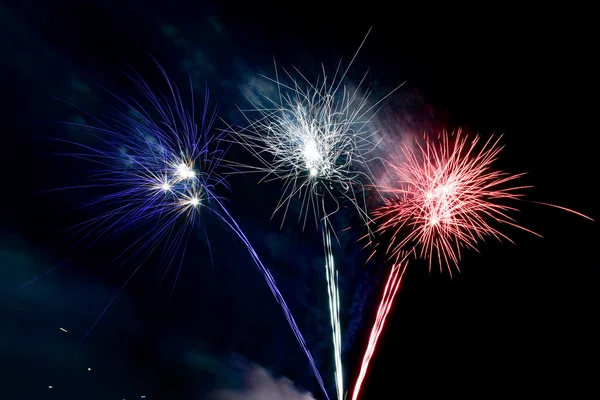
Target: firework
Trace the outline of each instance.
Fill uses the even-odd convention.
[[[295,81],[291,73],[285,72],[292,84],[286,84],[280,80],[277,72],[276,79],[264,78],[277,86],[278,98],[273,99],[262,95],[265,106],[252,102],[253,110],[242,110],[249,126],[233,129],[232,139],[246,148],[259,162],[258,166],[231,164],[245,171],[254,171],[264,173],[261,181],[280,180],[283,184],[283,192],[273,214],[283,211],[282,225],[287,215],[291,199],[301,198],[299,217],[304,227],[309,216],[312,212],[317,228],[321,219],[329,217],[339,209],[341,200],[351,202],[363,218],[367,219],[364,203],[364,182],[370,182],[366,157],[375,146],[368,128],[369,120],[366,116],[373,107],[367,107],[366,97],[359,97],[358,88],[352,92],[339,82],[339,67],[332,79],[325,73],[314,83],[298,72],[300,79]]]
[[[357,399],[373,353],[407,265],[407,258],[411,253],[428,260],[430,271],[433,262],[438,262],[441,271],[445,266],[452,276],[452,267],[459,271],[461,248],[477,249],[478,243],[488,236],[513,242],[507,235],[498,230],[494,225],[510,225],[541,237],[539,234],[519,225],[507,214],[518,209],[503,202],[513,200],[522,200],[522,190],[531,186],[518,186],[511,183],[525,174],[511,174],[494,169],[493,165],[503,147],[499,145],[500,138],[491,137],[480,147],[478,135],[471,140],[459,130],[455,135],[441,132],[436,143],[426,136],[424,145],[410,146],[405,144],[402,149],[402,161],[399,165],[389,164],[397,187],[378,187],[380,193],[389,194],[383,205],[373,212],[373,220],[379,223],[375,232],[392,236],[384,252],[393,263],[376,318],[353,393],[352,400]],[[590,217],[564,207],[536,202],[570,212],[593,221]]]
[[[459,130],[456,134],[440,133],[437,143],[426,137],[424,145],[419,144],[415,147],[403,146],[403,163],[390,166],[397,187],[378,187],[380,192],[389,194],[382,206],[373,212],[374,219],[380,222],[376,231],[391,233],[391,239],[385,251],[391,257],[396,257],[409,248],[417,248],[419,256],[428,260],[430,268],[437,261],[441,269],[446,266],[451,275],[453,267],[458,269],[462,248],[476,249],[477,244],[486,237],[510,240],[510,238],[493,225],[507,224],[540,236],[536,233],[517,224],[509,214],[515,207],[505,204],[505,200],[519,200],[523,197],[522,190],[531,187],[510,185],[525,174],[511,174],[493,169],[493,164],[503,147],[499,145],[500,137],[490,137],[481,147],[479,135],[471,139]]]
[[[163,257],[172,262],[203,210],[210,211],[217,198],[216,191],[219,187],[228,188],[227,182],[218,172],[225,149],[220,148],[220,140],[210,132],[217,113],[209,111],[207,90],[200,126],[196,125],[194,114],[190,114],[184,107],[178,90],[169,80],[165,71],[161,68],[169,89],[169,95],[156,94],[139,75],[130,77],[142,94],[147,105],[132,99],[128,101],[115,96],[120,106],[127,109],[127,113],[121,113],[115,106],[111,115],[96,117],[86,114],[93,124],[68,123],[87,132],[88,142],[67,142],[77,147],[77,151],[66,154],[72,157],[85,159],[96,167],[87,184],[77,188],[101,190],[105,193],[80,207],[85,208],[92,206],[101,210],[98,216],[71,228],[75,233],[84,232],[84,237],[118,236],[124,231],[142,226],[147,228],[144,234],[126,250],[130,257],[164,242]]]
[[[225,207],[223,200],[216,192],[219,188],[229,188],[221,172],[222,158],[227,149],[220,147],[223,142],[220,136],[213,133],[212,126],[217,113],[208,109],[208,91],[206,95],[200,125],[196,125],[195,114],[185,108],[178,89],[169,79],[165,71],[159,66],[169,88],[167,94],[155,93],[137,73],[130,77],[143,95],[141,100],[126,100],[113,95],[128,112],[123,114],[116,106],[112,115],[100,118],[85,114],[94,121],[94,125],[72,124],[89,132],[90,143],[69,142],[77,147],[78,151],[67,154],[93,162],[99,169],[93,174],[91,184],[79,188],[100,188],[108,193],[83,206],[101,206],[106,210],[97,217],[80,225],[76,229],[87,231],[86,235],[120,235],[123,231],[143,226],[146,232],[127,248],[131,257],[144,251],[146,257],[162,244],[162,256],[167,265],[163,279],[177,255],[183,258],[188,236],[201,221],[200,215],[203,210],[216,216],[234,231],[243,242],[281,307],[290,326],[309,360],[315,375],[324,391],[323,382],[303,337],[271,274],[263,264],[240,227]],[[141,267],[140,263],[85,335],[85,339],[105,313],[116,298]],[[179,279],[180,261],[175,282]]]
[[[342,347],[338,280],[331,245],[335,233],[329,218],[339,210],[343,202],[350,203],[365,223],[369,221],[365,201],[365,184],[371,184],[371,174],[368,167],[369,155],[376,146],[369,124],[376,112],[376,107],[393,91],[373,105],[368,104],[369,93],[358,93],[364,78],[354,90],[343,84],[350,67],[365,41],[366,36],[347,68],[341,72],[341,61],[332,77],[328,76],[323,66],[322,76],[313,82],[295,68],[298,78],[294,79],[294,74],[284,70],[284,74],[291,82],[287,84],[281,81],[275,65],[275,79],[264,77],[275,86],[277,96],[271,97],[261,93],[261,103],[251,101],[253,110],[241,110],[248,124],[245,128],[233,129],[233,141],[242,145],[259,161],[258,167],[232,163],[241,170],[260,172],[264,175],[260,181],[280,180],[284,189],[273,214],[283,212],[282,226],[288,212],[291,201],[297,197],[300,201],[299,219],[305,227],[309,214],[313,215],[317,229],[323,228],[326,273],[332,328],[337,398],[342,400],[344,396],[342,361],[341,353]]]

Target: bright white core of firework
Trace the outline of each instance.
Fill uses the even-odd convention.
[[[304,144],[303,157],[305,161],[306,166],[309,171],[311,176],[317,176],[319,172],[318,166],[322,159],[320,152],[318,150],[317,145],[315,141],[310,139]]]
[[[180,163],[177,167],[177,174],[179,178],[183,180],[192,179],[196,176],[194,170],[184,163]]]

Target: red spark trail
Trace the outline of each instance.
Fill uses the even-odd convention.
[[[401,281],[407,266],[406,258],[399,263],[394,264],[390,272],[379,307],[376,320],[371,331],[368,345],[363,358],[359,376],[355,385],[352,400],[357,399],[371,359],[377,346],[378,339],[384,327],[386,319],[394,300],[396,294],[399,289]]]

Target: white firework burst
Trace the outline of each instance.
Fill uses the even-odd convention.
[[[368,101],[370,90],[361,91],[366,74],[357,86],[353,87],[343,83],[354,58],[342,73],[341,60],[331,78],[324,69],[313,83],[295,67],[292,73],[282,69],[288,82],[282,81],[275,65],[275,78],[263,77],[267,82],[275,85],[277,95],[270,97],[260,92],[256,101],[249,100],[253,107],[249,110],[241,110],[247,122],[245,127],[232,128],[231,140],[243,146],[260,162],[255,166],[234,164],[242,172],[256,171],[265,173],[261,181],[280,180],[283,184],[283,192],[274,212],[283,211],[282,225],[285,220],[292,199],[297,198],[301,199],[299,220],[305,225],[310,211],[314,214],[316,223],[334,214],[343,202],[350,202],[364,221],[368,220],[365,199],[365,186],[372,184],[369,166],[372,150],[378,146],[370,123],[383,99],[371,105]]]

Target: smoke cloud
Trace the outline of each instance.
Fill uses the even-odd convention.
[[[221,390],[214,393],[210,398],[212,400],[316,400],[310,393],[301,391],[294,386],[293,382],[286,378],[274,378],[263,368],[256,366],[249,371],[247,376],[245,388],[241,390]]]

